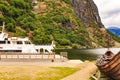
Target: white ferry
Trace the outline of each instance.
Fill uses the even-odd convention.
[[[33,43],[29,40],[28,36],[27,38],[15,37],[8,37],[8,34],[4,32],[5,23],[3,23],[2,30],[0,34],[0,52],[14,52],[18,53],[16,52],[23,53],[40,53],[41,48],[43,51],[42,53],[46,53],[47,50],[47,54],[49,52],[53,52],[51,51],[54,49],[55,45],[53,43],[50,45],[39,45],[31,44]]]

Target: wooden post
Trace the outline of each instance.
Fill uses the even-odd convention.
[[[19,54],[17,54],[17,59],[19,59]]]
[[[23,55],[23,60],[24,58],[24,53]]]
[[[53,54],[54,56],[54,60],[55,58],[55,52]]]
[[[43,58],[43,52],[42,54],[42,60]]]
[[[11,58],[13,58],[13,55],[11,55]]]
[[[6,60],[7,58],[7,54],[5,54],[6,56]]]
[[[29,59],[31,59],[31,55],[29,55]]]
[[[48,53],[48,60],[50,57],[50,53]]]

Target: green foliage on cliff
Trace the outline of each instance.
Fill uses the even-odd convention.
[[[91,43],[92,40],[89,35],[86,29],[82,26],[83,24],[80,20],[76,15],[73,9],[73,5],[71,1],[72,0],[38,0],[38,3],[33,3],[32,0],[0,0],[0,12],[2,12],[2,15],[0,15],[0,23],[2,26],[2,22],[5,22],[6,26],[6,32],[11,32],[10,36],[19,36],[23,37],[28,36],[28,34],[31,30],[34,38],[31,39],[33,43],[38,44],[49,44],[54,40],[58,48],[78,48],[93,47]],[[102,42],[101,44],[103,45]],[[99,36],[98,34],[97,36]]]
[[[1,11],[3,16],[0,16],[0,23],[2,24],[3,20],[6,24],[6,31],[14,33],[12,36],[22,36],[24,37],[28,35],[29,31],[32,31],[34,37],[33,37],[32,41],[36,44],[50,44],[52,40],[55,40],[57,47],[72,47],[72,45],[73,43],[77,45],[79,47],[84,46],[86,45],[85,41],[87,41],[87,36],[88,36],[87,31],[83,28],[81,27],[81,23],[80,21],[75,14],[72,7],[72,2],[69,0],[62,0],[58,1],[54,0],[39,0],[39,3],[44,3],[44,5],[48,7],[45,8],[47,9],[42,11],[42,10],[37,13],[34,11],[33,10],[33,6],[31,6],[32,0],[4,0],[0,1],[0,11]],[[86,36],[84,36],[85,34]]]

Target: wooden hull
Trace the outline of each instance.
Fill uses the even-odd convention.
[[[119,80],[120,80],[120,52],[114,56],[110,61],[107,61],[105,62],[101,59],[97,61],[97,66],[101,72],[102,72],[110,78],[112,79]],[[103,64],[103,62],[104,62],[104,63]]]

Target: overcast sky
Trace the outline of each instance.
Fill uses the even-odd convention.
[[[120,27],[120,0],[94,0],[94,1],[98,8],[99,12],[102,22],[105,26],[106,28],[109,27]]]

